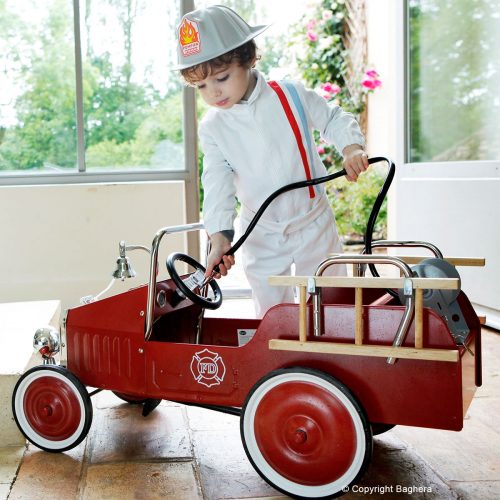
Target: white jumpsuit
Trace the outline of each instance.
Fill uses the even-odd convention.
[[[240,201],[242,233],[246,228],[252,217],[269,195],[286,184],[303,180],[307,177],[296,140],[282,105],[277,96],[258,71],[253,70],[257,78],[256,86],[248,101],[243,101],[226,110],[211,108],[200,123],[199,136],[204,158],[202,181],[204,189],[203,218],[208,235],[232,229],[236,213],[236,198]],[[282,194],[272,202],[243,246],[243,266],[252,290],[257,316],[261,317],[274,304],[293,301],[293,291],[284,287],[272,287],[267,284],[268,275],[289,275],[293,263],[296,275],[312,274],[320,262],[330,253],[340,253],[342,249],[332,211],[327,200],[323,185],[314,187],[314,198],[306,187]],[[339,152],[352,143],[364,145],[364,138],[354,117],[337,106],[328,104],[325,99],[297,82],[290,82],[301,102],[307,122],[307,131],[301,130],[304,144],[312,142],[313,147],[307,150],[312,179],[328,174],[312,141],[312,129],[318,129],[323,139],[334,145]],[[291,93],[282,86],[298,123],[300,111],[293,106]],[[334,274],[345,274],[345,267],[337,266],[331,268]]]

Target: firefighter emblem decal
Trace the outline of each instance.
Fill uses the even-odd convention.
[[[222,359],[217,353],[212,352],[207,349],[198,352],[193,356],[190,368],[194,378],[197,382],[207,387],[211,387],[215,385],[219,385],[223,380],[225,375],[226,369]]]

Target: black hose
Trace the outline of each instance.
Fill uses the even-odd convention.
[[[372,159],[378,161],[387,161],[389,169],[385,180],[377,196],[369,217],[365,232],[365,241],[364,254],[372,254],[372,240],[376,222],[379,212],[389,189],[395,174],[395,164],[390,159],[382,157]],[[370,271],[374,277],[379,277],[379,275],[374,264],[369,264]],[[391,289],[387,289],[385,291],[395,298],[399,298],[399,294],[395,291]]]
[[[369,217],[366,228],[364,239],[365,246],[364,253],[367,254],[372,254],[372,243],[373,235],[377,218],[395,174],[395,164],[390,159],[383,157],[377,157],[369,160],[370,163],[374,163],[380,161],[387,161],[389,169],[385,180],[377,196]],[[379,277],[374,264],[370,264],[369,267],[374,277]]]
[[[243,235],[237,241],[225,255],[232,255],[239,249],[249,236],[264,212],[275,198],[284,193],[292,190],[321,184],[340,177],[346,175],[347,171],[343,169],[323,177],[293,183],[286,185],[272,193],[263,203],[252,219]],[[378,194],[370,214],[365,233],[365,253],[372,254],[372,241],[374,228],[380,209],[389,189],[393,179],[395,171],[395,164],[389,158],[383,157],[374,157],[367,160],[369,164],[377,163],[381,161],[386,161],[389,167],[388,173],[381,189]],[[371,264],[370,269],[375,276],[379,276],[373,264]],[[218,265],[214,267],[214,272],[218,272]]]
[[[346,174],[345,168],[341,170],[320,178],[312,179],[304,181],[300,181],[286,185],[272,193],[263,203],[250,222],[245,232],[237,241],[225,255],[233,255],[241,246],[246,240],[263,214],[270,204],[276,197],[284,193],[295,189],[312,186],[326,182],[342,176]]]

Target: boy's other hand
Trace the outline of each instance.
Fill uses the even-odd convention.
[[[343,166],[347,172],[346,177],[349,182],[357,182],[358,176],[368,168],[368,156],[360,145],[354,144],[355,145],[346,146],[342,152],[344,159]]]
[[[222,276],[226,276],[228,272],[235,263],[235,259],[233,255],[228,256],[224,255],[231,249],[231,243],[221,232],[210,235],[211,249],[207,259],[207,269],[205,275],[206,277],[210,277],[216,265],[219,265],[219,272],[215,276],[216,280]]]

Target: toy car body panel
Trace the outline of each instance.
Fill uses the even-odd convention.
[[[459,353],[459,362],[448,362],[401,359],[394,365],[388,365],[383,358],[269,350],[269,339],[297,339],[299,307],[295,304],[282,304],[271,308],[262,320],[227,320],[219,318],[204,318],[200,345],[194,343],[200,309],[187,299],[156,321],[151,341],[144,340],[144,321],[145,287],[140,288],[70,311],[67,318],[68,368],[87,385],[138,396],[223,406],[241,407],[246,396],[258,380],[273,370],[294,366],[314,368],[331,375],[349,387],[365,409],[371,422],[410,425],[455,430],[462,429],[464,410],[469,404],[477,382],[475,358],[471,355],[477,348],[480,332],[479,324],[467,298],[462,293],[461,302],[471,331],[465,347],[456,345],[444,321],[432,310],[424,309],[425,345],[430,348],[456,349]],[[403,313],[402,306],[368,306],[364,307],[365,325],[365,340],[366,344],[391,345],[395,329]],[[325,332],[320,341],[353,343],[354,306],[347,304],[325,304],[323,308]],[[236,329],[256,328],[253,339],[241,347],[237,346]],[[405,341],[404,346],[412,346],[414,331],[412,326]]]

